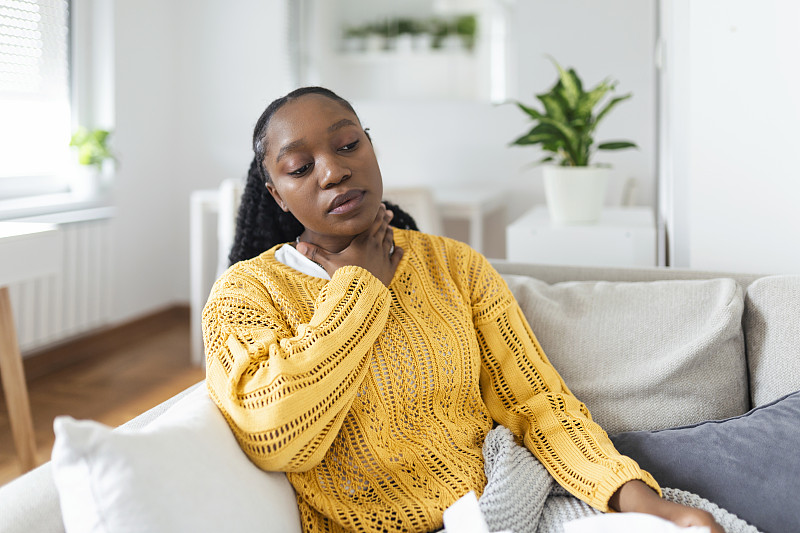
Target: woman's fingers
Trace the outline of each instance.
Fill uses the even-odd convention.
[[[384,204],[381,204],[380,208],[379,208],[374,221],[369,232],[368,232],[371,237],[379,238],[379,239],[383,237],[382,233],[389,227],[389,223],[395,214],[386,208]]]
[[[296,250],[312,261],[318,264],[331,275],[338,267],[332,264],[329,257],[329,253],[320,247],[313,244],[301,241],[301,242],[296,243]]]

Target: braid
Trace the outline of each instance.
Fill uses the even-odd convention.
[[[280,243],[291,241],[303,231],[303,225],[289,212],[284,212],[278,205],[267,190],[259,169],[260,165],[254,158],[250,166],[236,221],[236,228],[233,245],[229,257],[231,264],[254,257]]]
[[[348,102],[329,90],[319,87],[304,87],[272,102],[262,114],[257,123],[254,131],[253,144],[255,155],[250,166],[236,221],[234,241],[229,257],[230,264],[255,257],[278,244],[293,241],[305,228],[291,213],[282,210],[264,185],[271,179],[262,165],[266,150],[264,139],[269,122],[273,114],[288,101],[309,93],[320,94],[340,102],[355,113]],[[416,223],[410,215],[395,205],[384,201],[387,208],[395,213],[390,225],[402,229],[418,230]]]
[[[410,214],[404,211],[398,206],[390,202],[384,200],[383,203],[387,209],[393,212],[394,216],[389,224],[394,227],[401,229],[419,231],[419,230],[415,221]]]

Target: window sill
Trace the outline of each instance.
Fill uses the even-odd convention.
[[[91,197],[69,193],[51,194],[9,199],[0,199],[0,220],[25,218],[64,212],[111,206],[111,200],[108,195],[98,195]]]

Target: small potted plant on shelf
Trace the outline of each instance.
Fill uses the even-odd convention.
[[[455,24],[456,32],[462,40],[463,47],[470,51],[474,49],[477,30],[477,17],[473,14],[468,14],[457,17]]]
[[[365,47],[367,52],[374,53],[384,52],[389,44],[390,34],[390,29],[387,21],[380,21],[366,25]]]
[[[88,129],[80,126],[71,138],[69,145],[77,149],[79,168],[71,183],[71,189],[77,194],[83,196],[92,196],[100,192],[104,175],[109,174],[111,170],[109,165],[115,158],[108,145],[109,131],[101,129]]]
[[[367,33],[365,26],[349,26],[344,29],[343,34],[343,38],[342,51],[349,53],[354,53],[363,52],[365,47],[365,40]]]
[[[517,101],[516,105],[534,121],[534,128],[510,143],[517,146],[540,145],[542,150],[551,153],[536,163],[552,163],[544,167],[544,180],[547,203],[553,222],[559,224],[596,222],[600,217],[609,175],[612,169],[607,165],[591,165],[591,160],[597,150],[617,150],[638,147],[633,142],[621,140],[596,143],[594,137],[597,126],[619,103],[631,97],[630,93],[603,102],[605,97],[615,89],[617,82],[606,79],[587,91],[574,69],[565,70],[552,58],[560,78],[548,92],[536,95],[545,110],[540,111]]]
[[[394,49],[398,52],[403,53],[408,53],[413,51],[414,45],[414,38],[418,31],[417,25],[413,19],[409,18],[400,18],[392,22],[396,29],[396,33]]]

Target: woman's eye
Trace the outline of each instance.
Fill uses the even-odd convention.
[[[341,151],[347,152],[352,151],[356,148],[359,143],[359,140],[357,140],[340,148],[340,152]]]
[[[293,171],[289,171],[289,175],[298,176],[302,175],[310,169],[311,165],[310,163],[304,165]]]

